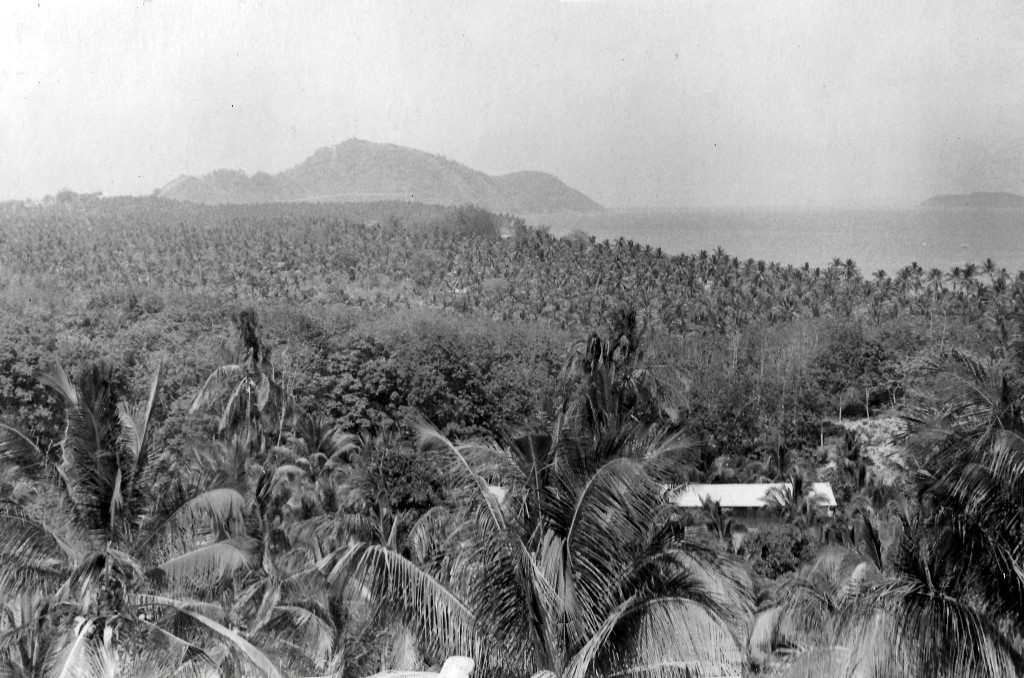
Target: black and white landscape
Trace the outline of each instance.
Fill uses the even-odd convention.
[[[755,3],[639,0],[527,0],[521,3],[135,0],[86,3],[17,0],[0,12],[0,677],[661,678],[1008,678],[1024,674],[1024,9],[1015,2]]]

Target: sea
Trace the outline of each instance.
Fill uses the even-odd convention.
[[[917,208],[901,209],[790,209],[784,208],[732,209],[612,209],[590,213],[551,213],[524,217],[530,225],[549,227],[551,232],[560,237],[578,229],[601,240],[615,240],[621,237],[660,248],[668,254],[695,253],[720,247],[732,256],[797,265],[825,266],[835,259],[853,259],[865,276],[883,270],[890,274],[914,262],[926,269],[938,268],[946,272],[969,261],[980,264],[989,258],[1012,273],[1024,270],[1024,210],[1011,208]]]

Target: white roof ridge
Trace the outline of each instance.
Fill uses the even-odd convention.
[[[704,499],[716,501],[724,508],[760,508],[769,505],[768,495],[772,490],[791,491],[793,486],[789,481],[775,483],[692,483],[680,486],[666,488],[669,500],[676,505],[686,507],[701,507]],[[819,481],[807,484],[808,492],[819,504],[828,507],[837,506],[830,482]]]

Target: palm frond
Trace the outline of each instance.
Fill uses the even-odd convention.
[[[90,678],[90,643],[96,642],[92,637],[96,624],[95,620],[89,619],[80,622],[70,635],[69,641],[56,656],[55,660],[49,668],[49,675],[55,678]]]
[[[252,631],[265,639],[264,646],[280,650],[286,648],[297,656],[309,658],[315,666],[323,667],[334,652],[334,642],[337,631],[332,623],[322,614],[315,610],[297,604],[285,605],[280,604],[275,606],[267,622]]]
[[[205,675],[201,667],[209,668],[212,663],[211,657],[200,647],[156,624],[146,621],[137,619],[132,622],[142,629],[147,650],[138,660],[145,668],[141,673],[145,675],[144,671],[152,671],[154,678],[164,675],[151,669],[150,665],[157,660],[165,669],[169,665],[178,665],[174,675],[191,675],[195,673],[197,678]],[[176,648],[175,661],[168,662],[167,647]]]
[[[150,425],[160,383],[162,365],[158,365],[151,380],[146,401],[132,405],[118,403],[118,414],[120,425],[120,447],[127,459],[122,461],[120,470],[124,477],[122,494],[130,505],[130,512],[133,518],[133,526],[139,518],[142,511],[143,496],[148,488],[145,484],[149,478],[147,472],[150,465],[151,450],[148,444]]]
[[[457,593],[473,613],[476,620],[477,635],[486,651],[479,659],[484,672],[501,667],[524,674],[537,664],[544,665],[561,657],[556,650],[564,645],[561,637],[565,630],[560,623],[567,620],[560,608],[561,601],[544,575],[544,565],[537,560],[514,531],[496,532],[484,508],[478,506],[458,533],[454,543],[458,545],[455,555],[434,565],[435,571],[447,575],[450,588]]]
[[[695,445],[692,439],[684,431],[670,432],[663,431],[658,427],[647,427],[644,434],[636,439],[637,449],[637,458],[641,459],[648,473],[653,477],[666,482],[679,482],[679,470],[694,453]]]
[[[232,390],[224,407],[218,422],[218,432],[224,432],[231,426],[232,422],[238,421],[242,416],[249,404],[249,400],[243,397],[243,393],[249,393],[251,388],[250,380],[246,377],[241,380]]]
[[[23,433],[12,427],[0,423],[0,469],[4,470],[5,474],[19,474],[30,480],[38,480],[43,477],[47,467],[45,453]]]
[[[434,577],[401,555],[382,546],[362,544],[350,549],[335,566],[327,578],[333,584],[350,578],[370,592],[371,596],[388,610],[397,615],[425,640],[436,643],[438,652],[472,654],[475,647],[474,617],[471,611],[457,596]]]
[[[238,650],[249,662],[263,673],[268,678],[284,678],[283,674],[279,671],[272,661],[260,650],[236,632],[224,626],[218,622],[194,610],[184,607],[179,607],[178,611],[182,614],[193,619],[200,624],[208,629],[228,643],[232,648]]]
[[[581,602],[577,614],[588,635],[595,633],[600,621],[609,610],[630,557],[630,550],[643,541],[650,528],[651,519],[660,503],[657,487],[650,480],[639,463],[630,459],[618,458],[608,462],[589,478],[575,493],[575,503],[565,525],[566,571],[576,578],[575,591]]]
[[[575,614],[578,604],[574,589],[574,578],[566,571],[564,540],[549,529],[542,537],[538,549],[533,553],[523,553],[524,558],[531,568],[524,578],[528,584],[532,613],[536,618],[535,623],[539,628],[531,631],[539,635],[548,656],[563,661],[566,643],[580,644],[585,640],[584,633]]]
[[[246,502],[244,498],[237,490],[225,487],[208,490],[187,499],[168,511],[149,527],[149,534],[140,542],[140,546],[144,546],[159,537],[167,537],[169,533],[195,534],[219,528],[231,534],[239,534],[242,530]]]
[[[702,605],[687,598],[664,596],[653,597],[637,596],[626,600],[605,619],[598,630],[573,658],[564,674],[565,678],[584,678],[590,675],[617,676],[648,676],[652,678],[692,676],[740,676],[744,657],[726,627]]]
[[[48,589],[52,586],[57,586],[68,569],[72,555],[56,536],[43,525],[31,517],[21,508],[12,504],[0,504],[0,582],[0,590],[18,591],[31,586],[41,585]]]
[[[252,566],[258,553],[258,542],[254,539],[246,537],[236,537],[202,546],[159,563],[154,569],[160,573],[160,578],[172,587],[186,587],[194,589],[209,589],[226,578]]]
[[[535,506],[539,506],[541,494],[546,486],[556,458],[555,436],[548,434],[539,433],[517,435],[510,441],[509,451],[513,459],[518,466],[531,495],[531,501]]]
[[[73,384],[67,373],[60,363],[56,363],[48,371],[41,375],[39,380],[41,384],[54,390],[64,399],[65,403],[68,407],[75,408],[79,407],[79,395],[78,390]]]
[[[138,459],[144,448],[160,382],[161,368],[158,366],[151,380],[146,401],[133,405],[118,403],[118,414],[121,427],[121,441],[123,445],[130,453],[133,459]]]
[[[224,609],[220,604],[192,598],[185,598],[178,596],[173,597],[165,595],[152,594],[133,592],[128,597],[128,601],[133,605],[139,608],[150,608],[177,611],[184,607],[210,617],[220,619],[224,617]]]
[[[377,531],[376,523],[368,516],[362,513],[338,512],[338,513],[315,516],[286,526],[286,531],[292,543],[309,549],[315,559],[323,558],[324,552],[332,550],[352,539],[363,541],[371,540]]]
[[[227,628],[212,617],[222,615],[223,611],[219,606],[199,601],[144,594],[133,594],[134,604],[158,608],[170,609],[197,623],[201,627],[210,631],[229,647],[237,651],[268,678],[284,678],[280,671],[264,653],[234,630]]]
[[[499,502],[491,491],[488,483],[480,474],[475,471],[467,456],[467,452],[484,447],[497,459],[507,458],[507,454],[499,448],[489,446],[458,446],[430,425],[422,423],[416,426],[420,448],[424,450],[436,450],[447,456],[451,462],[450,466],[451,476],[463,485],[475,489],[475,496],[487,509],[496,529],[504,531],[507,526]],[[509,458],[507,466],[517,468]]]
[[[435,550],[442,547],[445,540],[450,537],[453,521],[446,506],[434,506],[429,509],[418,518],[410,528],[406,540],[417,562],[426,562]]]
[[[777,648],[786,642],[780,631],[781,623],[785,618],[783,609],[780,604],[757,612],[746,646],[748,656],[752,664],[757,667],[767,666]]]
[[[42,384],[56,390],[64,401],[65,411],[65,431],[61,446],[64,450],[65,463],[89,466],[89,462],[95,460],[102,448],[103,435],[100,424],[88,403],[82,402],[79,391],[72,383],[60,364],[56,364],[51,371],[39,378]]]
[[[245,368],[239,364],[227,364],[216,368],[206,379],[194,398],[189,409],[189,414],[194,414],[207,407],[222,396],[222,392],[227,385],[235,382],[245,376]]]
[[[889,676],[932,676],[939,678],[966,676],[989,678],[1018,675],[1024,665],[1019,654],[997,626],[994,620],[973,607],[953,598],[923,589],[920,583],[904,578],[896,578],[863,591],[844,612],[844,622],[839,632],[851,646],[851,662],[860,667],[871,666]]]
[[[645,587],[673,594],[685,591],[690,599],[705,606],[733,635],[739,645],[748,634],[753,605],[750,574],[740,561],[713,549],[686,542],[672,546],[655,542],[647,553],[633,564],[634,581]]]

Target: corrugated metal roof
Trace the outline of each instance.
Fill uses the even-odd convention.
[[[724,508],[762,508],[768,505],[769,495],[773,489],[781,492],[792,491],[792,483],[711,484],[703,484],[695,483],[671,489],[668,494],[669,501],[681,507],[701,507],[704,498],[716,501]],[[812,502],[824,507],[836,507],[836,502],[830,483],[824,482],[810,483],[809,494]]]

